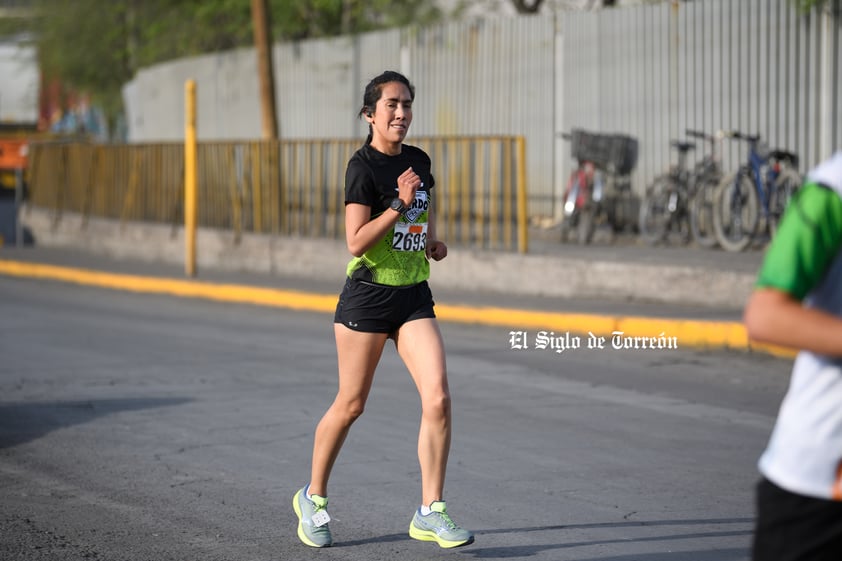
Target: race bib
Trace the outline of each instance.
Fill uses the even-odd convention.
[[[427,223],[406,223],[400,222],[395,225],[392,242],[392,249],[396,251],[423,251],[426,247],[427,227]]]
[[[412,204],[405,214],[406,222],[400,222],[396,223],[393,234],[392,247],[393,251],[422,251],[426,248],[427,228],[427,222],[419,223],[415,222],[422,214],[428,210],[429,205],[428,192],[418,191]]]

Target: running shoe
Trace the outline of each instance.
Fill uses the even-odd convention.
[[[330,518],[326,510],[328,499],[317,495],[312,495],[308,499],[307,492],[309,486],[305,486],[296,493],[293,499],[293,506],[299,521],[297,532],[300,539],[304,544],[313,547],[327,547],[332,545],[332,538],[328,523]]]
[[[409,530],[410,537],[423,541],[436,541],[441,548],[452,548],[473,543],[474,537],[471,532],[456,525],[447,513],[445,501],[435,501],[430,507],[432,512],[426,516],[421,514],[420,507],[414,514]]]

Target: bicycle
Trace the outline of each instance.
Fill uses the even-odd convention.
[[[584,245],[590,243],[595,229],[595,217],[598,213],[597,208],[601,202],[604,189],[604,180],[603,171],[592,161],[585,158],[584,152],[579,145],[584,142],[581,131],[574,131],[570,133],[562,133],[560,137],[571,142],[571,152],[577,162],[577,166],[570,174],[564,195],[563,218],[561,224],[561,241],[566,242],[571,232],[575,229],[577,243]]]
[[[682,245],[688,243],[690,238],[689,201],[691,194],[691,176],[686,164],[687,154],[696,147],[693,143],[672,140],[670,146],[678,151],[678,163],[666,173],[656,177],[647,189],[639,211],[639,235],[647,244],[652,245],[665,241],[674,234]]]
[[[710,247],[716,243],[711,226],[711,221],[705,201],[710,198],[710,192],[719,182],[721,173],[715,145],[722,133],[711,135],[687,128],[686,134],[691,137],[703,139],[711,144],[711,150],[689,170],[687,164],[687,154],[696,148],[694,143],[673,140],[670,145],[679,152],[678,164],[662,175],[656,178],[648,189],[640,209],[639,220],[640,237],[648,244],[653,245],[666,240],[672,235],[682,244],[688,243],[691,237],[701,247]]]
[[[749,142],[748,160],[736,171],[723,178],[716,190],[713,201],[713,225],[715,234],[720,246],[729,251],[736,252],[746,249],[757,236],[762,217],[765,231],[771,238],[775,234],[778,222],[791,197],[801,184],[801,176],[797,173],[798,156],[791,152],[780,150],[770,150],[760,141],[760,135],[747,135],[736,131],[726,132],[726,137]]]
[[[692,172],[694,192],[690,200],[690,229],[694,242],[701,247],[712,248],[718,244],[713,228],[713,196],[722,176],[718,146],[725,134],[720,130],[712,135],[704,132],[688,129],[686,135],[704,140],[709,144],[710,148],[703,158],[696,163]]]
[[[597,134],[575,129],[570,133],[561,133],[562,138],[571,141],[571,155],[577,162],[577,166],[570,175],[564,197],[564,214],[561,226],[562,242],[566,239],[572,229],[576,229],[578,242],[585,245],[591,242],[597,224],[609,224],[612,235],[617,230],[627,226],[628,208],[633,204],[629,175],[636,164],[638,144],[636,139],[620,134]]]

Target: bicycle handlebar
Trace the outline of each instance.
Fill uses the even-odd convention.
[[[706,140],[712,139],[712,136],[704,132],[690,129],[686,129],[686,134],[689,136]]]
[[[724,131],[724,137],[731,138],[739,140],[744,140],[750,142],[756,142],[760,140],[761,136],[759,135],[748,135],[735,130],[729,131]]]
[[[713,134],[709,134],[703,131],[696,130],[692,129],[686,129],[685,133],[689,136],[703,139],[707,141],[712,142],[723,138],[728,135],[728,131],[718,130]]]

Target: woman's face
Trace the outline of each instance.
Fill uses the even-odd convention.
[[[409,89],[403,84],[399,82],[390,82],[383,85],[380,98],[376,104],[374,113],[366,118],[372,126],[372,145],[376,148],[387,153],[394,150],[404,140],[412,120],[412,99]]]

